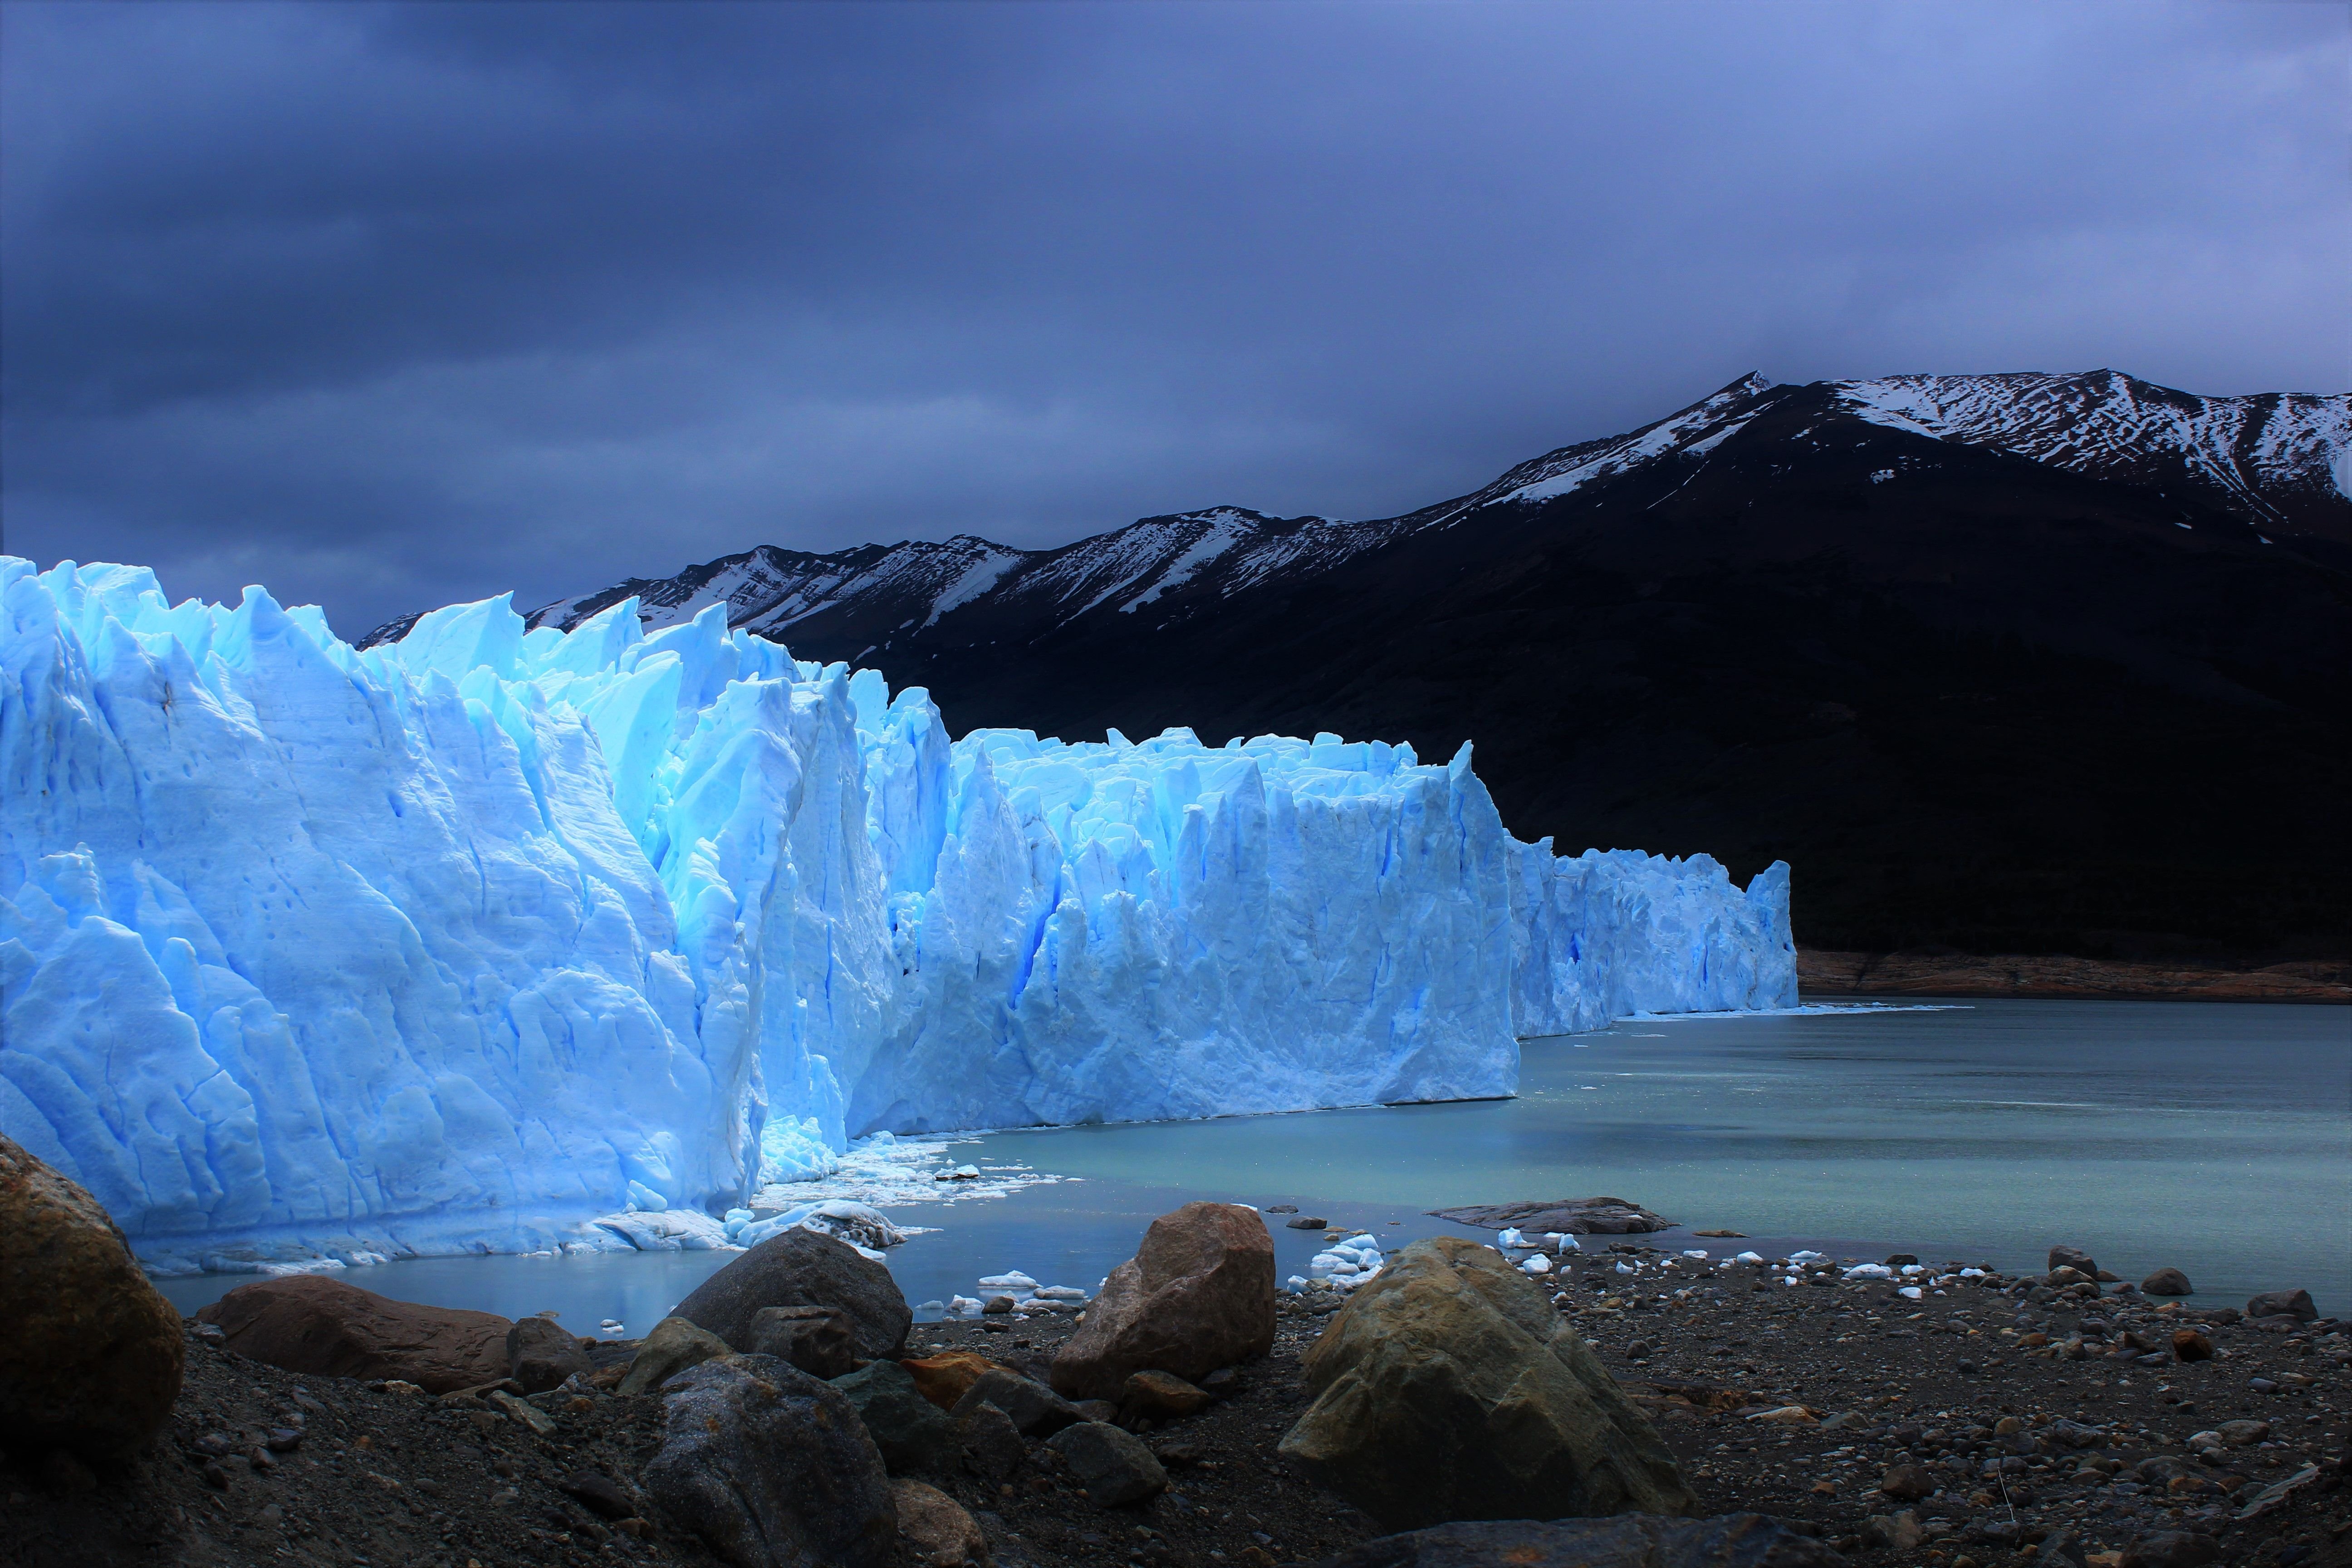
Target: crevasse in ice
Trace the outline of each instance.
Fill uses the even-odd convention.
[[[762,1183],[823,1173],[862,1133],[1208,1115],[1511,1093],[1520,1037],[1589,1028],[1624,1013],[1773,1007],[1796,996],[1785,866],[1738,890],[1716,863],[1614,852],[1563,858],[1509,837],[1464,752],[1447,765],[1420,764],[1409,747],[1265,737],[1208,748],[1188,731],[1081,744],[988,730],[952,742],[928,695],[726,628],[721,606],[648,637],[630,600],[568,633],[525,629],[506,597],[436,611],[398,644],[355,652],[312,606],[286,609],[256,588],[235,608],[167,599],[145,568],[0,560],[0,1128],[92,1189],[151,1259],[217,1258],[276,1244],[341,1257],[579,1245],[584,1220],[625,1210],[620,1245],[724,1245],[720,1215]]]

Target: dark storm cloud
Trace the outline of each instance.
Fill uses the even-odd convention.
[[[1649,419],[1753,367],[1777,377],[2113,365],[2203,392],[2342,386],[2347,236],[2339,128],[2346,20],[2337,7],[954,5],[106,6],[17,2],[0,10],[0,309],[5,309],[5,523],[16,553],[151,562],[173,591],[226,597],[248,580],[323,604],[348,633],[404,609],[515,587],[534,600],[766,542],[813,548],[963,531],[1051,543],[1155,511],[1227,501],[1280,510],[1381,516],[1470,488],[1535,450]]]

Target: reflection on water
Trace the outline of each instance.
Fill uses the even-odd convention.
[[[1836,1256],[1868,1256],[1896,1246],[1928,1256],[2036,1268],[2050,1243],[2077,1243],[2128,1279],[2167,1264],[2184,1269],[2204,1296],[2237,1302],[2257,1289],[2305,1286],[2326,1310],[2352,1309],[2352,1009],[2211,1004],[1989,1002],[1958,1009],[1628,1022],[1599,1034],[1528,1043],[1520,1099],[1202,1121],[995,1132],[965,1144],[959,1157],[1080,1177],[984,1203],[893,1205],[894,1218],[943,1228],[894,1251],[890,1262],[911,1302],[975,1293],[978,1276],[1017,1268],[1045,1282],[1093,1286],[1132,1248],[1150,1216],[1191,1197],[1289,1204],[1391,1241],[1448,1229],[1420,1211],[1459,1204],[1606,1194],[1640,1202],[1694,1228],[1734,1228],[1781,1248],[1810,1242]],[[347,1276],[384,1294],[518,1314],[555,1306],[582,1332],[609,1315],[639,1333],[730,1254],[412,1261]],[[1302,1272],[1318,1239],[1275,1223],[1282,1273]],[[163,1284],[184,1310],[242,1281],[216,1277]]]

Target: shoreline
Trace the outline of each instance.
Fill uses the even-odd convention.
[[[2352,1005],[2352,963],[2336,961],[2306,961],[2249,968],[2114,962],[2058,955],[1989,955],[1848,952],[1799,947],[1798,972],[1801,996],[1806,1000],[1896,996],[2128,1001],[2233,1002]]]
[[[1554,1274],[1555,1305],[1658,1430],[1707,1513],[1763,1512],[1835,1549],[1861,1568],[2036,1568],[2042,1543],[2073,1541],[2075,1568],[2122,1568],[2113,1554],[2168,1529],[2218,1537],[2223,1562],[2339,1568],[2352,1560],[2343,1475],[2352,1361],[2341,1323],[2253,1321],[2207,1296],[2167,1300],[2054,1289],[2032,1276],[1923,1269],[1920,1300],[1832,1265],[1711,1268],[1645,1237],[1595,1237]],[[212,1568],[253,1562],[535,1565],[714,1563],[703,1542],[650,1504],[625,1524],[580,1505],[579,1471],[600,1468],[634,1493],[635,1468],[661,1437],[662,1399],[612,1392],[632,1342],[598,1347],[595,1384],[509,1402],[286,1372],[232,1354],[190,1321],[188,1377],[165,1434],[129,1473],[61,1489],[30,1468],[0,1471],[0,1561],[80,1568]],[[1171,1489],[1139,1505],[1095,1507],[1036,1442],[1003,1472],[927,1475],[965,1507],[986,1536],[995,1568],[1193,1567],[1315,1563],[1382,1532],[1370,1518],[1278,1463],[1274,1446],[1307,1404],[1300,1357],[1343,1307],[1339,1291],[1281,1297],[1272,1353],[1240,1367],[1208,1409],[1138,1430],[1170,1471]],[[975,1350],[1034,1376],[1076,1327],[1069,1314],[970,1318],[915,1325],[903,1354]],[[268,1464],[210,1464],[220,1435],[289,1425],[301,1437]],[[2210,1358],[2186,1362],[2141,1349],[2193,1328],[2210,1339]],[[2300,1481],[2247,1518],[2272,1488]]]

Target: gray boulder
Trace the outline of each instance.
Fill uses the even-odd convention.
[[[2090,1254],[2082,1248],[2061,1243],[2050,1247],[2046,1261],[2048,1272],[2054,1273],[2063,1268],[2071,1268],[2095,1283],[2100,1271],[2099,1267]]]
[[[961,1402],[950,1422],[967,1469],[991,1479],[1002,1481],[1016,1471],[1027,1457],[1023,1436],[1009,1415],[991,1402]]]
[[[881,1458],[840,1392],[772,1356],[740,1356],[702,1363],[673,1380],[666,1391],[664,1442],[643,1473],[645,1487],[669,1516],[693,1531],[719,1557],[740,1568],[884,1568],[899,1561],[898,1531],[889,1484]]]
[[[1549,1520],[1623,1512],[1692,1515],[1698,1505],[1656,1433],[1537,1286],[1490,1247],[1456,1237],[1436,1237],[1404,1247],[1373,1280],[1359,1289],[1304,1359],[1312,1404],[1278,1445],[1283,1457],[1393,1530],[1467,1520]]]
[[[507,1333],[506,1342],[510,1375],[528,1394],[555,1389],[574,1373],[591,1373],[594,1367],[577,1337],[547,1316],[532,1316],[517,1321]]]
[[[976,1379],[952,1407],[950,1415],[961,1415],[969,1408],[982,1402],[991,1404],[1009,1416],[1019,1434],[1045,1436],[1086,1418],[1076,1406],[1047,1387],[1009,1371],[992,1369]]]
[[[2248,1302],[2244,1316],[2249,1319],[2286,1316],[2308,1322],[2318,1317],[2314,1301],[2305,1289],[2266,1292],[2253,1297]]]
[[[788,1306],[762,1308],[753,1316],[747,1349],[753,1353],[772,1354],[815,1377],[829,1380],[851,1373],[857,1364],[855,1324],[846,1312],[834,1307]]]
[[[733,1353],[725,1342],[681,1317],[662,1319],[642,1342],[615,1392],[631,1396],[653,1392],[676,1374],[715,1357],[724,1357]]]
[[[1748,1513],[1690,1520],[1636,1515],[1544,1523],[1532,1521],[1461,1522],[1375,1539],[1326,1561],[1322,1568],[1843,1568],[1845,1559],[1822,1542],[1794,1533],[1769,1516]]]
[[[1047,1447],[1062,1457],[1096,1506],[1108,1508],[1142,1501],[1166,1489],[1169,1481],[1160,1461],[1139,1438],[1117,1426],[1103,1423],[1087,1422],[1066,1427],[1047,1441]]]
[[[914,1471],[944,1471],[954,1462],[958,1450],[957,1436],[948,1415],[922,1394],[912,1375],[895,1362],[878,1360],[830,1384],[853,1406],[892,1475]]]
[[[751,1349],[754,1321],[761,1309],[772,1307],[829,1307],[845,1312],[854,1324],[856,1355],[866,1359],[895,1357],[901,1350],[913,1316],[887,1266],[866,1258],[848,1244],[811,1230],[793,1226],[762,1242],[718,1270],[678,1305],[674,1313],[703,1327],[739,1350]]]

